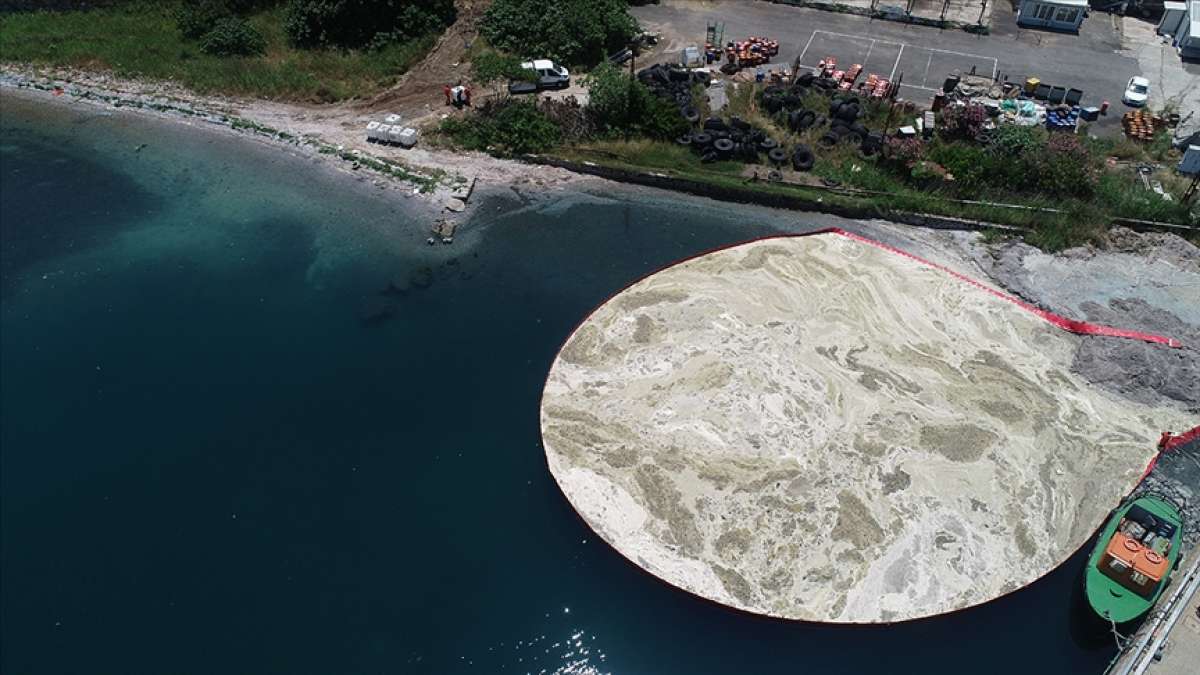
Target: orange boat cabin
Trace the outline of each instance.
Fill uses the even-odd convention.
[[[1159,584],[1169,571],[1168,551],[1171,545],[1171,537],[1174,533],[1170,525],[1159,521],[1139,507],[1135,505],[1127,514],[1110,540],[1099,566],[1101,571],[1122,586],[1147,598],[1153,595]],[[1169,527],[1171,532],[1163,532]]]

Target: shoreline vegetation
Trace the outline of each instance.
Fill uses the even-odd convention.
[[[289,31],[290,4],[238,0],[152,1],[133,0],[82,10],[17,12],[0,14],[0,61],[75,68],[96,72],[105,70],[120,78],[144,78],[174,82],[197,93],[260,97],[264,99],[330,103],[373,94],[390,86],[429,52],[440,32],[436,22],[418,35],[384,39],[355,48],[336,44],[295,44]],[[221,25],[231,29],[219,34],[203,32],[206,27]],[[189,30],[189,20],[203,25]]]
[[[674,180],[692,194],[704,194],[703,185],[733,201],[755,195],[796,208],[828,210],[845,216],[913,221],[913,216],[941,217],[968,227],[992,224],[1017,229],[1029,243],[1050,251],[1103,241],[1110,226],[1159,227],[1200,241],[1195,210],[1181,201],[1189,180],[1171,171],[1178,158],[1164,129],[1149,143],[1008,125],[985,131],[983,106],[944,109],[930,135],[905,139],[871,131],[896,128],[894,117],[911,116],[913,111],[897,112],[894,104],[836,93],[801,84],[781,87],[729,78],[725,83],[728,104],[719,112],[709,110],[704,84],[692,84],[691,97],[665,102],[654,96],[649,85],[664,74],[647,68],[633,78],[603,64],[586,77],[588,103],[544,98],[538,101],[502,95],[463,117],[447,118],[437,130],[450,147],[486,151],[499,156],[539,155],[551,164],[616,179],[666,187]],[[700,137],[728,138],[724,153],[696,147]],[[838,134],[837,110],[851,106],[854,124]],[[807,152],[807,167],[793,167],[792,152]],[[788,149],[773,159],[764,156],[768,148]],[[804,125],[802,114],[828,122]],[[799,113],[779,108],[784,99]],[[1149,189],[1153,180],[1163,193]]]
[[[1111,225],[1170,230],[1200,244],[1195,212],[1144,189],[1137,171],[1148,163],[1169,166],[1170,149],[1165,137],[1148,144],[1026,130],[1005,136],[1004,155],[972,143],[975,133],[941,129],[928,141],[866,153],[849,143],[822,147],[820,130],[794,128],[768,106],[764,84],[727,80],[728,105],[718,116],[759,130],[781,146],[817,149],[810,171],[779,171],[763,157],[750,161],[704,158],[680,141],[698,132],[675,108],[626,71],[602,64],[609,47],[630,39],[635,28],[624,0],[566,0],[551,18],[561,30],[545,31],[545,43],[524,48],[560,54],[587,91],[587,100],[509,96],[500,85],[520,60],[478,37],[462,56],[480,85],[493,84],[474,108],[442,114],[426,102],[412,123],[425,132],[421,150],[384,158],[356,132],[369,112],[320,103],[377,96],[418,63],[455,15],[451,0],[428,0],[412,4],[431,12],[425,23],[406,21],[404,31],[353,13],[371,5],[365,0],[328,3],[303,0],[201,0],[194,6],[218,12],[224,18],[200,24],[223,26],[220,33],[189,37],[181,2],[118,1],[89,10],[19,12],[0,15],[0,61],[6,63],[4,85],[62,93],[111,105],[193,117],[316,151],[445,197],[478,175],[492,174],[496,180],[535,180],[563,170],[724,200],[903,222],[980,230],[1001,237],[1017,235],[1045,251],[1103,242]],[[497,25],[513,25],[542,5],[526,0],[496,0],[486,11],[474,10],[484,36]],[[138,87],[156,93],[136,95],[108,86],[111,80],[135,83],[160,82],[184,87],[177,97],[160,95],[169,86]],[[862,127],[878,128],[891,113],[883,105],[862,101]],[[696,86],[689,104],[700,119],[712,116],[703,87]],[[808,110],[830,105],[830,98],[815,90],[796,97]],[[1160,169],[1156,175],[1168,193],[1181,194],[1180,179]],[[85,75],[59,91],[64,67]],[[295,124],[317,110],[320,122]],[[208,53],[214,40],[222,50],[247,53]],[[248,101],[221,100],[228,95],[249,97]],[[462,150],[480,151],[496,159],[466,154]],[[262,115],[267,101],[276,109]]]

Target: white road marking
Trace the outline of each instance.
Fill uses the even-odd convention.
[[[933,53],[964,57],[973,61],[992,62],[992,80],[998,74],[998,58],[981,55],[912,45],[905,43],[822,30],[814,30],[801,53],[796,59],[796,63],[803,67],[815,68],[815,64],[806,67],[804,60],[818,34],[861,44],[865,42],[869,43],[866,57],[863,62],[864,70],[867,70],[869,58],[877,44],[899,47],[897,55],[890,73],[887,79],[895,80],[900,62],[906,48],[913,47],[918,50],[930,52],[922,85],[903,83],[899,86],[923,91],[932,92],[938,91],[938,88],[926,86],[929,72],[931,68]],[[836,54],[829,54],[836,57]]]
[[[900,49],[897,56],[890,75],[888,79],[890,80],[894,80],[897,68],[904,50],[904,44],[900,44]]]
[[[803,59],[807,52],[812,42],[816,35],[819,31],[814,30],[807,43],[804,49],[801,53],[797,58],[796,63],[803,65]]]

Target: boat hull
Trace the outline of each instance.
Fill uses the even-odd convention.
[[[1084,571],[1084,595],[1092,611],[1104,621],[1120,625],[1134,622],[1144,617],[1155,604],[1170,582],[1170,573],[1179,565],[1182,535],[1182,520],[1179,508],[1166,499],[1156,495],[1140,495],[1127,500],[1115,509],[1101,531]],[[1110,543],[1117,534],[1119,525],[1132,512],[1143,517],[1148,513],[1159,523],[1166,523],[1172,531],[1170,535],[1170,546],[1166,553],[1166,573],[1150,593],[1138,593],[1103,572],[1101,567]]]

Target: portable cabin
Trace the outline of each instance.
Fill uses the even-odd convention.
[[[1189,8],[1187,14],[1181,22],[1178,30],[1174,36],[1173,43],[1181,56],[1186,59],[1200,59],[1200,0],[1192,0],[1189,4]]]
[[[1157,34],[1171,37],[1175,36],[1188,16],[1188,3],[1183,1],[1175,2],[1169,1],[1164,3],[1164,11],[1156,30]]]
[[[1077,32],[1086,14],[1088,6],[1088,0],[1022,0],[1016,23],[1022,26],[1051,28],[1057,30]]]

